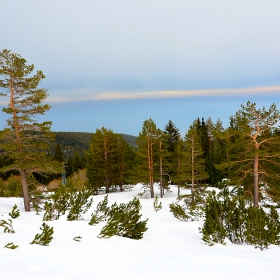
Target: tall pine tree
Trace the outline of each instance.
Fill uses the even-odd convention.
[[[46,78],[41,70],[32,76],[34,65],[28,65],[25,59],[19,55],[12,53],[8,50],[3,50],[0,54],[0,87],[6,91],[0,94],[9,97],[8,106],[3,108],[3,112],[12,116],[7,120],[8,128],[3,131],[2,135],[4,143],[3,147],[5,152],[7,153],[12,161],[10,165],[2,167],[0,171],[16,170],[20,173],[24,200],[25,211],[30,211],[30,205],[28,187],[28,174],[35,173],[54,173],[60,169],[45,152],[49,149],[49,141],[52,137],[49,133],[52,122],[46,122],[38,123],[37,116],[42,115],[51,108],[49,105],[44,103],[44,101],[48,95],[46,89],[39,89],[37,88],[41,80]]]

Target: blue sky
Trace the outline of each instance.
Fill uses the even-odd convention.
[[[219,116],[226,124],[229,116],[233,114],[249,99],[259,105],[268,107],[274,101],[280,109],[280,0],[210,0],[171,0],[105,0],[101,1],[91,0],[41,0],[2,0],[0,6],[3,12],[0,19],[0,49],[8,49],[23,56],[28,62],[44,72],[46,78],[40,85],[48,89],[49,95],[47,102],[53,106],[45,117],[53,122],[53,131],[82,131],[93,132],[102,125],[117,132],[137,135],[145,119],[152,117],[162,130],[170,118],[183,134],[196,117],[211,117],[215,121]],[[5,125],[5,114],[0,112],[0,125],[2,129]],[[0,104],[6,103],[2,98]]]

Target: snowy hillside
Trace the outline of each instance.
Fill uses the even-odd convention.
[[[174,218],[169,211],[169,204],[176,200],[177,191],[174,187],[172,192],[166,194],[162,201],[163,209],[158,212],[153,212],[153,199],[141,199],[143,219],[149,218],[147,225],[148,229],[142,240],[133,240],[121,237],[113,237],[109,239],[101,239],[97,238],[104,223],[92,227],[87,224],[98,202],[103,199],[104,195],[94,196],[94,202],[90,211],[85,214],[83,221],[66,221],[65,217],[46,223],[54,227],[54,238],[49,246],[29,245],[36,234],[41,232],[43,214],[37,215],[33,212],[29,213],[24,213],[22,200],[17,198],[0,198],[0,219],[8,219],[13,205],[17,204],[21,214],[19,218],[13,220],[15,234],[3,233],[3,227],[0,227],[0,271],[1,279],[9,280],[24,279],[60,279],[100,279],[121,280],[132,279],[237,279],[280,279],[279,257],[280,253],[280,247],[271,245],[269,250],[260,251],[249,245],[234,245],[227,241],[227,247],[219,244],[210,247],[205,245],[198,230],[203,222],[182,222]],[[109,194],[109,204],[131,201],[140,191],[140,185],[136,185],[131,192]],[[14,250],[3,247],[10,242],[20,246]],[[81,242],[77,242],[72,239],[76,236],[82,236]],[[160,190],[156,189],[157,196]]]

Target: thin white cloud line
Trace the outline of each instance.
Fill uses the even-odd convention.
[[[137,92],[133,91],[129,92],[127,91],[119,92],[121,91],[112,92],[94,93],[90,93],[94,90],[89,89],[77,90],[73,91],[57,92],[53,94],[49,91],[50,95],[46,101],[52,103],[56,103],[76,101],[87,101],[110,100],[135,99],[156,98],[188,97],[195,96],[235,96],[233,95],[239,96],[243,94],[262,94],[269,93],[280,94],[280,86],[269,86],[267,87],[238,88],[236,89],[232,88],[218,89],[187,90],[186,91],[182,90],[174,91],[170,90],[166,91],[141,91]],[[62,96],[67,93],[68,97]],[[56,95],[56,97],[52,96]]]
[[[47,103],[61,103],[65,102],[86,101],[110,100],[141,99],[164,98],[180,97],[211,96],[239,96],[243,94],[253,95],[254,94],[280,94],[280,86],[268,86],[266,87],[238,88],[211,89],[189,90],[173,90],[151,91],[121,91],[109,92],[97,93],[91,89],[71,90],[67,91],[55,92],[49,91],[49,95],[46,100]],[[5,106],[8,102],[0,99],[0,106]]]

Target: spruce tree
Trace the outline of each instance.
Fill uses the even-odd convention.
[[[180,189],[186,186],[186,174],[185,176],[186,170],[186,166],[187,162],[185,159],[186,149],[185,142],[181,139],[179,139],[175,147],[173,154],[169,163],[172,167],[173,171],[171,174],[171,180],[175,183],[176,183],[178,189],[177,194],[179,197],[180,193]]]
[[[60,145],[57,143],[54,155],[54,159],[58,161],[59,162],[63,163],[65,161],[63,155],[62,151],[61,150]]]
[[[163,132],[163,143],[164,159],[165,157],[163,168],[163,183],[167,185],[169,181],[174,179],[178,173],[178,151],[180,150],[181,138],[179,130],[170,119],[168,123],[165,127],[165,129]],[[178,196],[180,192],[180,183],[176,182],[178,185]]]
[[[170,119],[168,123],[165,127],[165,129],[163,133],[167,136],[166,138],[167,146],[167,150],[172,153],[173,151],[174,153],[177,144],[180,138],[180,134],[179,130]]]

